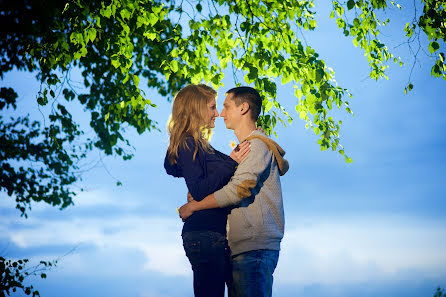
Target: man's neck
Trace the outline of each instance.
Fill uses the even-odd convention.
[[[250,123],[242,124],[238,127],[238,128],[234,130],[234,134],[235,134],[240,144],[243,140],[245,140],[255,129],[256,131],[256,127],[254,122],[248,122]]]

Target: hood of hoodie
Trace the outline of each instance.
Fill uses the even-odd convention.
[[[276,142],[269,138],[263,133],[259,131],[254,131],[244,140],[248,141],[254,138],[256,138],[264,142],[268,149],[274,154],[279,169],[279,173],[281,177],[282,176],[287,172],[289,168],[289,164],[287,160],[282,157],[285,155],[285,152]]]

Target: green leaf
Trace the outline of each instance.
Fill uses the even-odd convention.
[[[138,87],[139,83],[140,80],[138,75],[133,75],[133,81],[136,87]]]
[[[143,25],[146,25],[148,23],[145,17],[139,16],[137,18],[137,23],[136,21],[137,28],[139,28]]]
[[[178,61],[174,60],[172,60],[170,64],[170,68],[172,71],[172,72],[176,73],[179,69],[179,65]]]
[[[310,23],[310,27],[315,28],[316,28],[317,23],[316,20],[311,20]]]
[[[316,100],[316,96],[312,94],[310,94],[306,97],[306,101],[310,104],[314,104]]]
[[[153,6],[152,9],[153,12],[157,14],[159,14],[162,10],[163,7],[161,6]]]
[[[347,6],[348,10],[351,10],[355,5],[355,1],[351,0],[348,0],[347,2]]]
[[[304,83],[302,86],[302,89],[303,95],[308,95],[310,91],[310,88],[308,84]]]
[[[353,159],[349,157],[345,156],[345,162],[348,163],[353,163]]]
[[[39,96],[37,99],[38,104],[42,106],[46,105],[48,102],[48,101],[46,97],[47,96]]]
[[[303,94],[301,90],[297,88],[295,91],[295,96],[300,100],[302,98]]]
[[[338,18],[337,21],[338,28],[342,28],[346,27],[346,23],[345,22],[342,18]]]
[[[157,34],[153,32],[147,32],[143,34],[143,36],[151,40],[154,40],[156,38]]]
[[[271,101],[267,101],[267,102],[264,107],[264,111],[265,113],[269,111],[269,109],[270,111],[273,105]]]
[[[120,14],[122,18],[127,20],[130,19],[131,15],[131,12],[129,10],[125,9],[121,10]]]
[[[220,60],[220,64],[221,68],[225,69],[227,68],[227,64],[231,59],[230,57],[226,57]]]
[[[293,79],[293,78],[292,74],[288,72],[284,72],[283,76],[282,77],[282,82],[281,80],[282,85],[286,84],[292,81]]]
[[[153,26],[157,23],[159,19],[157,15],[153,13],[150,13],[148,19],[149,19],[149,23]]]
[[[316,104],[310,104],[309,109],[310,113],[313,115],[315,115],[317,111],[315,105]]]
[[[199,2],[196,6],[197,11],[200,12],[202,11],[202,6]]]
[[[105,17],[108,18],[110,18],[112,13],[112,11],[111,6],[107,6],[107,7],[100,10],[100,14]]]
[[[63,14],[67,11],[69,7],[69,3],[66,3],[63,12],[62,10],[62,14]]]
[[[123,84],[127,83],[130,78],[129,74],[127,73],[123,81],[122,82]]]
[[[438,64],[434,64],[434,65],[431,70],[431,75],[435,77],[440,77],[442,73],[441,74],[441,69],[439,65]]]
[[[436,41],[431,41],[433,42],[430,42],[429,46],[429,50],[432,54],[433,53],[439,49],[440,47],[439,43]]]
[[[117,57],[115,58],[112,57],[111,60],[111,64],[116,68],[120,67],[121,64],[118,58]]]
[[[89,40],[93,42],[95,40],[97,32],[96,29],[92,28],[88,31],[88,36]]]

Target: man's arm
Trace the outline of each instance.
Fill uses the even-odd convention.
[[[243,199],[251,196],[251,191],[257,184],[259,177],[265,170],[271,161],[271,157],[267,148],[261,140],[253,140],[253,142],[257,142],[256,145],[251,145],[251,151],[248,155],[239,165],[233,177],[229,183],[221,189],[207,196],[199,202],[194,200],[184,205],[180,208],[180,217],[185,220],[196,211],[207,209],[222,207],[239,204]]]
[[[189,202],[180,207],[179,212],[180,216],[182,219],[184,221],[196,211],[207,209],[219,208],[220,207],[215,198],[214,193],[212,193],[200,201],[192,200]]]

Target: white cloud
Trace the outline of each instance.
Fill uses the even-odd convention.
[[[34,208],[33,213],[27,220],[16,217],[6,217],[0,218],[0,233],[21,248],[34,248],[42,246],[80,246],[77,250],[63,259],[64,265],[68,264],[75,270],[91,271],[92,267],[88,268],[85,252],[92,253],[108,254],[114,260],[113,251],[120,253],[120,257],[125,256],[124,248],[130,254],[140,252],[145,256],[143,269],[157,271],[169,276],[191,276],[190,265],[183,251],[181,239],[181,233],[182,223],[173,207],[172,216],[168,217],[149,215],[145,217],[138,215],[121,215],[100,217],[100,207],[104,205],[113,205],[122,210],[136,209],[145,205],[138,199],[120,199],[121,197],[108,191],[95,190],[78,194],[78,203],[80,207],[74,207],[70,209],[70,216],[66,216],[60,212],[56,212],[56,217],[46,221],[44,214],[45,208],[39,207],[37,216]],[[86,216],[82,214],[85,209],[97,209],[97,214]],[[17,222],[21,222],[19,227],[10,228]],[[94,250],[90,249],[84,250],[85,246],[93,246]],[[11,207],[6,202],[0,208]],[[56,255],[49,258],[56,258],[62,255]],[[134,266],[140,263],[127,263]]]
[[[432,222],[428,223],[412,218],[384,217],[374,217],[314,218],[303,218],[289,223],[282,245],[282,249],[276,275],[276,281],[287,283],[311,284],[312,283],[327,284],[360,282],[372,280],[398,280],[410,277],[411,272],[416,272],[425,277],[437,277],[446,275],[446,249],[445,222]]]
[[[111,220],[98,218],[94,219],[76,218],[69,221],[58,221],[39,222],[35,219],[29,222],[40,227],[8,231],[10,240],[20,247],[25,248],[53,245],[84,246],[94,246],[98,252],[102,253],[125,249],[131,253],[132,250],[141,252],[146,256],[144,268],[157,271],[169,275],[181,275],[188,276],[191,272],[181,244],[181,221],[173,218],[152,217],[148,218],[134,217],[119,217]],[[92,252],[90,248],[87,252]],[[111,254],[109,258],[114,258]],[[83,260],[78,259],[74,262]]]
[[[446,238],[444,231],[446,225],[444,221],[424,221],[419,218],[383,217],[378,216],[362,217],[342,217],[320,218],[307,216],[288,218],[278,267],[275,274],[275,279],[278,283],[299,284],[332,284],[361,282],[373,280],[401,280],[418,276],[435,277],[446,275]],[[84,216],[83,210],[120,199],[108,191],[97,191],[81,198],[79,203],[82,207],[74,207],[68,217],[63,214],[48,221],[44,216],[32,216],[26,220],[14,217],[0,217],[0,233],[18,246],[24,248],[33,248],[53,246],[80,246],[77,250],[63,259],[63,264],[59,265],[64,272],[78,272],[96,274],[100,268],[102,273],[119,274],[124,270],[140,272],[150,271],[169,276],[191,277],[191,268],[182,248],[181,235],[182,223],[173,209],[172,215],[167,217],[151,215],[143,216],[129,213],[103,217],[99,214]],[[117,271],[104,271],[108,258],[124,267]],[[128,209],[133,202],[128,200],[121,200],[120,207]],[[45,259],[58,258],[59,254],[52,257],[46,254]],[[14,224],[20,220],[21,224]]]

